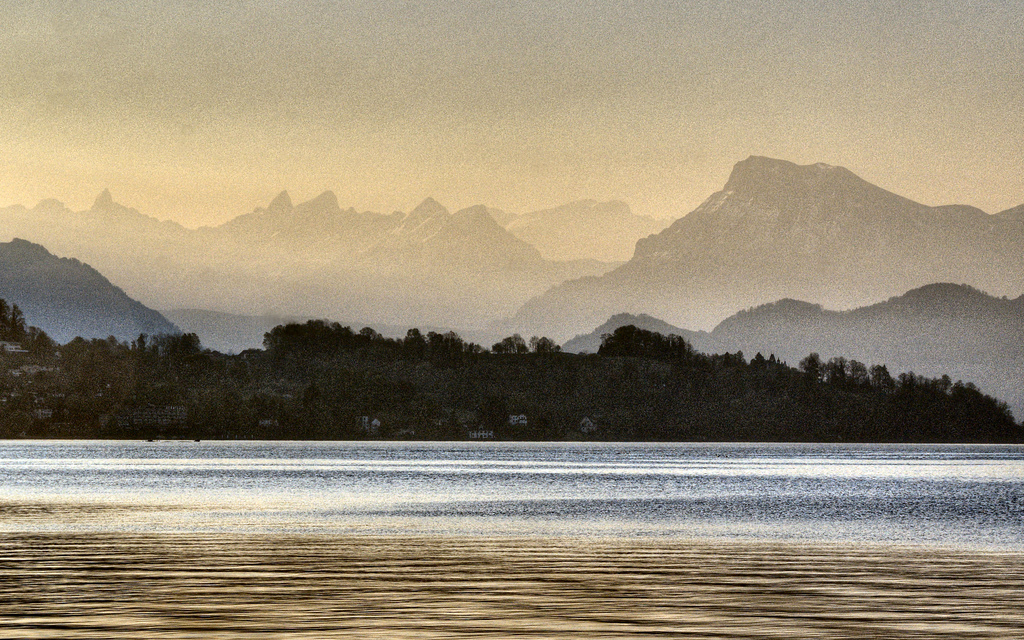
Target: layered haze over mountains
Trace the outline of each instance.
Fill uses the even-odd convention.
[[[994,297],[967,285],[938,283],[921,287],[881,302],[846,311],[827,310],[816,304],[787,299],[735,314],[714,328],[711,335],[722,350],[742,350],[751,356],[760,350],[766,358],[770,352],[794,365],[810,352],[818,352],[823,358],[842,357],[870,364],[885,364],[893,375],[909,371],[929,377],[949,376],[952,381],[962,380],[976,383],[984,391],[1009,403],[1018,419],[1024,416],[1024,294],[1013,298]]]
[[[963,283],[998,296],[1024,293],[1024,220],[1019,207],[994,215],[963,205],[928,207],[874,186],[843,168],[820,164],[801,166],[782,160],[752,157],[737,163],[725,186],[693,211],[660,230],[664,223],[633,214],[624,203],[585,201],[519,215],[479,205],[453,212],[429,197],[409,212],[377,213],[342,207],[333,191],[296,205],[284,191],[266,205],[219,226],[189,229],[172,222],[162,222],[118,203],[105,190],[88,210],[75,212],[54,200],[0,209],[0,241],[20,237],[92,266],[139,302],[156,309],[196,309],[247,316],[330,317],[393,325],[426,325],[543,335],[562,341],[589,331],[616,313],[647,313],[674,326],[707,331],[738,310],[791,297],[838,310],[868,305],[937,281]]]
[[[692,329],[708,329],[738,310],[786,298],[805,300],[838,309],[870,304],[937,281],[964,283],[996,295],[1019,296],[1024,290],[1024,227],[1018,207],[992,216],[974,207],[959,205],[928,207],[872,185],[843,168],[820,164],[804,166],[771,158],[751,157],[736,164],[726,184],[690,214],[680,218],[662,232],[640,240],[630,261],[602,276],[584,277],[558,286],[529,302],[518,312],[511,326],[528,327],[564,339],[589,330],[616,312],[648,313],[671,324]]]
[[[984,392],[1008,402],[1017,418],[1024,416],[1024,294],[1014,299],[993,297],[967,285],[937,283],[918,288],[878,303],[845,311],[830,310],[806,301],[786,299],[738,312],[723,320],[711,331],[693,331],[677,327],[645,314],[616,314],[590,333],[578,335],[563,345],[564,351],[597,353],[603,336],[626,324],[665,335],[676,334],[686,339],[699,351],[707,353],[743,352],[748,359],[771,356],[795,366],[810,353],[818,353],[824,361],[835,358],[858,361],[867,365],[885,365],[893,376],[908,372],[936,378],[948,375],[951,381],[975,382]]]
[[[484,344],[513,332],[550,336],[573,350],[595,350],[602,329],[628,320],[655,331],[681,333],[702,350],[758,350],[792,360],[813,349],[937,376],[947,372],[983,382],[985,390],[1018,400],[1020,363],[1012,344],[1022,321],[1017,310],[1024,288],[1024,205],[992,215],[966,205],[925,206],[871,184],[844,168],[752,156],[736,164],[726,184],[690,213],[669,224],[634,214],[624,202],[587,200],[522,214],[477,205],[453,212],[430,197],[408,212],[377,213],[343,207],[332,191],[297,204],[283,191],[265,206],[214,227],[192,229],[156,219],[117,203],[106,190],[87,211],[73,211],[56,200],[0,209],[0,241],[21,238],[7,250],[28,263],[49,252],[106,277],[130,297],[151,308],[163,309],[183,327],[202,327],[227,351],[256,346],[275,319],[323,317],[398,331],[411,326],[453,328]],[[934,301],[944,312],[879,322],[852,322],[890,308],[916,309],[910,302]],[[960,350],[937,349],[935,345],[951,343]],[[16,256],[6,268],[18,270]]]
[[[54,256],[42,246],[20,239],[0,244],[0,298],[20,307],[28,325],[40,328],[56,341],[67,342],[77,337],[103,339],[112,336],[120,340],[132,340],[144,333],[148,335],[180,333],[178,328],[159,313],[133,300],[94,269],[76,260]]]
[[[0,239],[24,238],[39,243],[59,255],[75,257],[101,271],[143,304],[160,309],[200,309],[243,315],[304,316],[353,318],[372,323],[481,327],[513,313],[528,299],[567,279],[603,273],[619,264],[638,238],[665,225],[634,214],[622,203],[577,202],[551,210],[517,216],[480,205],[453,212],[429,197],[411,211],[382,214],[341,207],[334,193],[327,191],[312,200],[295,205],[285,191],[265,206],[216,227],[188,229],[172,222],[162,222],[116,202],[105,190],[88,211],[73,211],[51,199],[30,208],[18,205],[0,209]],[[607,227],[615,232],[600,242],[571,242],[572,238],[594,237]],[[524,238],[544,238],[543,252]]]

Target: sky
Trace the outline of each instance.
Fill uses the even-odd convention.
[[[191,227],[221,223],[266,204],[283,188],[299,203],[331,188],[343,207],[391,213],[432,196],[453,210],[480,203],[522,213],[585,198],[625,200],[638,214],[677,219],[723,186],[734,163],[752,155],[845,166],[870,182],[925,204],[967,203],[992,213],[1024,203],[1024,2],[800,2],[795,0],[708,2],[580,0],[407,2],[319,0],[5,0],[0,17],[0,207],[56,198],[74,209],[86,209],[105,187],[123,204]]]

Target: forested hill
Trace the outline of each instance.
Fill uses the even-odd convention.
[[[1024,411],[1024,296],[1011,299],[992,296],[966,285],[937,283],[909,291],[904,294],[879,303],[846,311],[830,311],[818,305],[792,300],[785,300],[740,312],[722,322],[710,334],[722,350],[773,353],[794,363],[811,352],[818,352],[824,357],[843,356],[873,363],[884,363],[898,371],[912,370],[927,376],[949,375],[955,379],[972,380],[986,392],[1005,400],[1017,414]]]
[[[341,439],[427,439],[697,441],[940,442],[1024,442],[1024,427],[1015,423],[1006,406],[967,383],[890,372],[837,357],[825,362],[812,353],[796,368],[760,353],[749,359],[741,353],[704,355],[683,339],[625,326],[604,337],[597,355],[562,354],[551,339],[511,336],[486,349],[448,333],[410,331],[404,339],[386,339],[369,328],[359,331],[323,321],[278,326],[266,335],[265,349],[229,356],[202,349],[195,335],[142,337],[132,342],[78,339],[44,353],[2,353],[0,363],[11,375],[3,376],[4,411],[0,415],[0,437],[43,437]]]

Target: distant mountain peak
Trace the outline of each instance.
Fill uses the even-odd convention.
[[[42,258],[48,257],[52,255],[44,246],[30,241],[19,238],[13,238],[6,246],[21,259],[29,257]]]
[[[114,207],[115,203],[109,190],[110,189],[104,189],[95,200],[91,209],[95,211],[104,210],[108,210]]]
[[[486,206],[482,205],[476,205],[457,211],[452,217],[453,222],[468,223],[479,225],[483,224],[489,226],[500,227],[494,219]]]
[[[622,323],[651,322],[663,322],[647,314],[642,313],[638,314],[633,314],[626,312],[620,312],[611,316],[605,325],[617,327],[625,325]]]
[[[442,216],[447,217],[450,211],[431,197],[427,197],[409,213],[409,217],[429,217]]]
[[[843,167],[820,163],[809,165],[799,165],[790,161],[760,156],[751,156],[746,159],[736,163],[724,188],[725,191],[746,191],[750,190],[763,191],[771,185],[777,185],[791,188],[796,184],[810,184],[839,179],[844,180],[853,179],[859,182],[864,182],[849,170]]]
[[[706,332],[699,332],[691,331],[675,326],[645,313],[635,314],[624,312],[615,314],[589,334],[581,334],[566,342],[563,346],[564,351],[573,353],[584,352],[595,353],[599,349],[603,335],[612,333],[621,327],[631,325],[643,330],[668,335],[674,334],[682,337],[688,341],[696,350],[707,353],[714,353],[722,351]]]
[[[947,283],[932,283],[911,290],[900,296],[890,298],[889,303],[897,302],[917,306],[955,306],[962,305],[992,298],[989,294],[966,284]]]
[[[432,198],[428,197],[410,212],[403,217],[398,226],[391,232],[396,236],[409,240],[421,241],[432,235],[448,222],[450,215],[449,211]]]
[[[546,258],[552,260],[568,260],[591,259],[611,262],[628,260],[632,256],[637,240],[664,229],[667,223],[659,222],[650,217],[634,215],[626,203],[616,200],[602,202],[587,198],[549,209],[530,212],[516,217],[507,223],[508,230],[521,239],[537,247]]]
[[[322,210],[336,210],[340,211],[340,206],[336,194],[330,190],[326,190],[315,198],[298,206],[305,209]]]
[[[274,213],[280,212],[284,213],[292,211],[293,205],[291,198],[286,190],[282,190],[271,202],[267,208],[267,212]]]

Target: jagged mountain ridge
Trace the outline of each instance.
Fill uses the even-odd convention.
[[[119,285],[150,306],[162,308],[202,308],[246,315],[357,316],[371,322],[432,324],[444,326],[480,326],[511,313],[527,299],[566,279],[603,272],[615,265],[591,261],[546,261],[535,248],[511,234],[492,217],[502,212],[478,205],[452,214],[430,197],[409,213],[396,212],[386,215],[341,208],[335,195],[330,190],[307,202],[294,204],[284,191],[268,205],[216,227],[191,230],[172,223],[163,223],[115,203],[106,191],[89,211],[73,212],[56,201],[45,201],[33,209],[15,206],[0,210],[0,230],[9,237],[26,237],[93,264]]]
[[[342,209],[333,191],[326,191],[309,201],[294,206],[287,191],[283,191],[265,208],[258,208],[252,213],[239,216],[216,228],[207,228],[202,230],[207,236],[234,238],[255,246],[279,245],[281,249],[318,250],[336,250],[350,253],[365,250],[383,234],[397,225],[400,213],[387,216],[372,212],[359,212],[354,208]]]
[[[999,294],[1018,295],[1024,290],[1024,224],[1012,214],[990,216],[975,208],[961,205],[931,207],[908,200],[862,180],[847,169],[821,164],[805,166],[768,158],[752,157],[737,164],[723,189],[660,233],[638,240],[633,257],[624,265],[604,275],[564,283],[525,304],[510,324],[510,328],[528,327],[561,337],[594,325],[615,312],[649,313],[677,325],[710,329],[735,310],[785,298],[812,300],[832,307],[851,308],[934,282],[961,281]]]
[[[55,257],[43,246],[19,239],[0,244],[0,297],[21,307],[28,324],[38,327],[59,342],[66,342],[78,336],[89,338],[106,338],[112,335],[121,340],[133,340],[143,333],[151,335],[180,332],[177,327],[157,312],[132,299],[93,268],[74,259]]]

